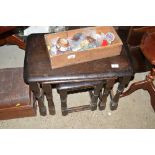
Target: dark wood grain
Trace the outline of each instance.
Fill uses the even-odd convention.
[[[148,61],[153,65],[155,65],[155,32],[151,33],[149,33],[145,35],[144,36],[142,39],[140,47],[141,47],[142,52]]]
[[[35,101],[33,98],[33,96],[29,89],[29,86],[24,83],[23,78],[23,68],[8,68],[6,69],[0,69],[0,120],[7,119],[24,117],[33,116],[37,115],[36,114],[36,108]]]
[[[44,36],[40,34],[41,35],[30,35],[27,41],[26,52],[25,62],[24,69],[24,79],[26,83],[37,82],[46,82],[55,83],[66,82],[70,81],[71,82],[83,80],[101,79],[106,78],[110,78],[116,76],[116,77],[123,76],[131,75],[132,73],[132,68],[130,65],[128,58],[125,56],[119,56],[108,58],[98,60],[74,65],[52,70],[50,66],[50,63],[48,58],[47,51],[45,43]],[[111,64],[119,64],[119,68],[111,68]]]
[[[65,115],[73,111],[90,110],[96,110],[97,106],[97,102],[100,92],[103,87],[102,82],[113,80],[116,82],[115,79],[119,79],[121,77],[129,77],[133,76],[133,70],[128,58],[127,58],[124,50],[121,55],[113,57],[101,59],[93,61],[77,64],[56,69],[52,69],[50,63],[46,46],[44,36],[43,34],[34,34],[29,36],[27,40],[26,53],[24,63],[24,79],[26,83],[30,85],[31,88],[34,85],[40,84],[46,96],[50,98],[50,103],[49,108],[53,109],[54,106],[51,94],[53,92],[48,88],[44,86],[47,86],[56,85],[56,87],[59,91],[61,102],[61,106],[62,114]],[[83,89],[86,87],[86,82],[95,88],[91,94],[91,104],[77,107],[69,108],[67,106],[67,93],[72,89]],[[105,93],[102,98],[107,98],[112,86],[113,86],[114,82],[111,82],[107,88],[106,96]],[[116,68],[112,68],[111,65],[116,64],[120,67]],[[101,83],[93,86],[94,81]],[[40,99],[36,95],[39,93],[35,93],[36,99]],[[34,87],[33,92],[38,92]],[[42,109],[43,102],[40,106],[40,109]],[[119,95],[116,96],[119,97]]]
[[[102,91],[99,97],[99,101],[98,105],[100,110],[104,110],[106,107],[107,98],[109,95],[111,91],[112,90],[116,80],[115,78],[111,78],[111,79],[106,80],[106,83],[104,87],[103,94]]]
[[[21,38],[17,35],[15,34],[19,31],[17,30],[23,30],[27,27],[23,26],[24,27],[20,26],[0,26],[0,46],[7,45],[17,45],[19,48],[24,49],[25,49],[25,43],[24,39]]]
[[[55,113],[55,108],[53,100],[52,89],[52,88],[51,84],[43,84],[42,87],[45,95],[47,99],[48,103],[49,114],[54,115]]]
[[[133,26],[131,27],[130,28],[129,33],[127,41],[130,46],[139,46],[141,43],[142,38],[144,34],[149,32],[150,33],[155,32],[155,26]]]
[[[63,114],[64,116],[68,114],[69,113],[73,112],[77,112],[87,110],[91,110],[93,111],[97,109],[97,103],[100,92],[103,87],[103,83],[106,81],[94,81],[90,82],[81,82],[75,83],[77,82],[72,83],[58,84],[57,86],[57,90],[60,95],[61,103],[62,116]],[[79,92],[81,90],[83,90],[88,91],[91,87],[93,90],[92,94],[91,95],[91,101],[89,105],[85,105],[81,106],[73,107],[68,108],[67,105],[67,98],[68,92],[70,92],[74,93],[74,91]]]
[[[144,55],[146,60],[147,59],[152,65],[152,68],[149,74],[147,75],[145,80],[139,81],[132,84],[127,91],[123,92],[121,95],[121,97],[124,97],[131,94],[137,90],[142,89],[148,91],[149,95],[150,93],[151,104],[155,112],[155,87],[153,81],[154,83],[155,77],[155,67],[154,69],[155,61],[155,27],[148,27],[146,28],[142,28],[136,29],[137,32],[141,32],[144,34],[141,37],[141,41],[140,48],[141,46],[141,51]],[[136,35],[136,33],[133,34]]]

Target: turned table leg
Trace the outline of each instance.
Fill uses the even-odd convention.
[[[67,91],[65,90],[59,90],[60,97],[61,103],[61,107],[62,115],[65,116],[68,114],[67,101]]]
[[[49,114],[54,115],[55,113],[55,108],[53,100],[52,89],[52,88],[51,84],[44,84],[42,85],[44,93],[47,99],[48,103]]]
[[[104,110],[106,106],[107,98],[110,93],[112,89],[114,84],[115,84],[115,79],[108,79],[107,81],[106,79],[106,84],[102,95],[102,90],[99,98],[99,100],[100,98],[99,103],[98,105],[100,110]]]
[[[89,92],[90,100],[92,98],[93,94],[93,92],[95,91],[91,90]]]
[[[129,84],[131,77],[129,76],[127,77],[121,77],[119,80],[119,85],[117,89],[116,93],[112,98],[110,104],[110,109],[112,110],[116,110],[118,106],[118,103],[120,96],[124,90],[127,84],[128,85]]]
[[[44,104],[44,95],[42,89],[40,87],[39,83],[31,83],[30,85],[30,89],[31,89],[35,97],[38,102],[39,110],[41,115],[44,116],[46,115],[46,106]]]
[[[90,106],[92,111],[96,110],[97,108],[97,101],[103,86],[103,85],[102,81],[100,84],[96,85],[94,89],[94,93],[90,92],[91,100]]]

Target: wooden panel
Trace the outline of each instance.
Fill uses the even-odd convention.
[[[31,116],[35,116],[36,114],[36,109],[32,95],[29,89],[29,86],[24,83],[23,78],[23,68],[9,68],[7,69],[1,69],[0,72],[0,114],[0,120],[5,119],[15,118]]]
[[[0,120],[4,120],[18,118],[29,117],[36,116],[36,110],[30,105],[26,105],[26,106],[7,108],[0,109]]]
[[[143,37],[141,44],[141,46],[140,46],[143,53],[147,60],[153,65],[155,65],[155,32],[148,34]]]
[[[144,34],[147,33],[155,32],[155,26],[133,26],[132,28],[131,26],[128,37],[127,42],[130,46],[139,46],[141,42],[141,40]]]
[[[16,26],[0,26],[0,34],[2,34],[16,29],[18,27]]]

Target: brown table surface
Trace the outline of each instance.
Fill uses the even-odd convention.
[[[78,64],[57,69],[52,69],[50,63],[45,43],[44,36],[43,34],[31,34],[27,39],[26,52],[24,64],[24,79],[26,83],[37,82],[43,82],[56,83],[67,82],[84,81],[98,79],[102,79],[114,77],[130,76],[134,73],[133,72],[132,68],[128,59],[124,53],[119,56],[111,57],[84,63],[80,64]],[[119,64],[119,68],[111,68],[111,64]]]
[[[154,53],[155,49],[155,32],[148,34],[147,35],[143,37],[141,44],[141,48],[142,52],[148,61],[153,65],[155,65],[155,51]]]

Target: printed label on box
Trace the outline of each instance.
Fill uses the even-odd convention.
[[[68,55],[68,57],[66,58],[70,59],[74,59],[76,57],[75,54],[71,54],[73,55]]]

